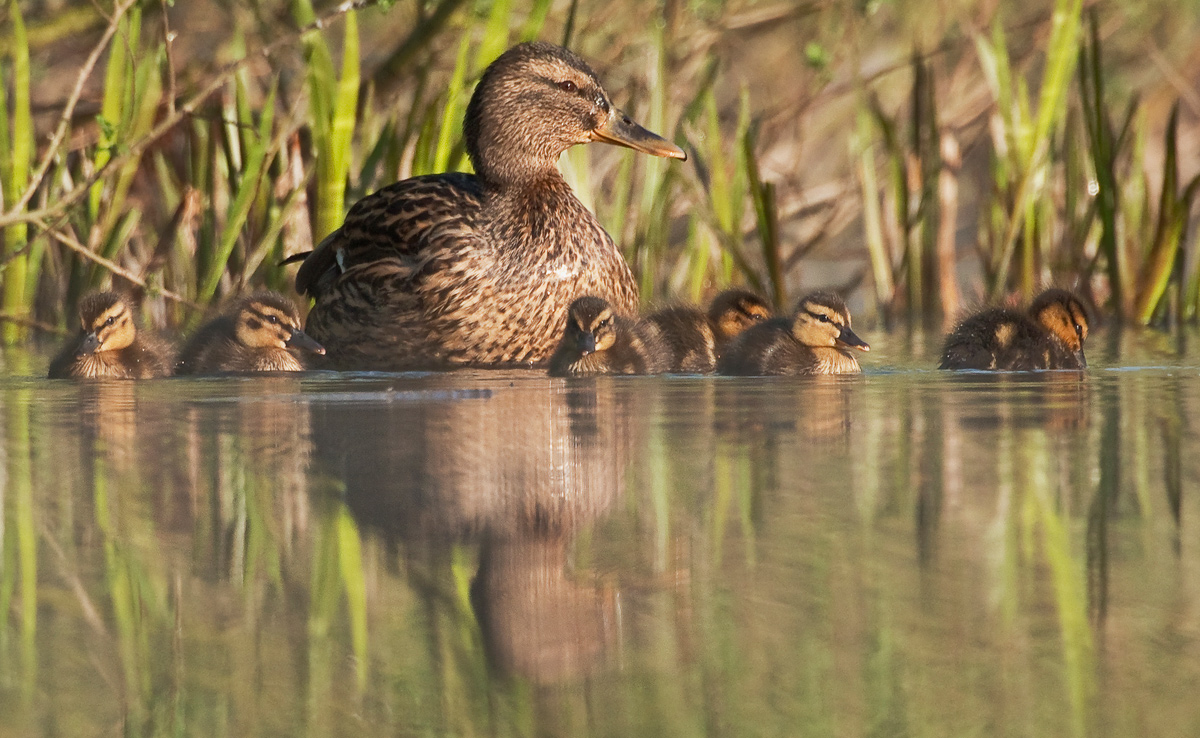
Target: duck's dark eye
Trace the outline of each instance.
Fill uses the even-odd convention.
[[[115,322],[115,316],[110,316],[104,323],[104,327],[109,327],[113,325]]]
[[[1077,336],[1082,339],[1083,333],[1083,327],[1079,324],[1075,324],[1074,326]]]
[[[280,322],[278,317],[274,315],[268,315],[267,318],[268,322],[272,324],[277,324]]]
[[[579,90],[577,84],[571,80],[563,80],[557,84],[562,90],[568,93],[575,93]]]

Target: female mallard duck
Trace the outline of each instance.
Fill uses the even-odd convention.
[[[816,292],[801,299],[793,319],[773,319],[750,328],[732,341],[718,363],[718,373],[747,376],[766,375],[806,375],[856,373],[860,371],[858,362],[848,349],[869,350],[869,345],[852,332],[850,315],[843,299],[832,293]]]
[[[301,321],[296,306],[289,300],[275,292],[260,292],[238,300],[222,315],[203,325],[181,350],[175,374],[186,375],[231,372],[301,371],[305,368],[299,354],[300,349],[323,355],[325,349],[300,329]]]
[[[633,321],[615,313],[607,301],[593,296],[585,296],[574,301],[569,307],[564,332],[558,348],[549,361],[549,375],[561,377],[612,374],[656,374],[666,372],[669,368],[661,332],[657,325],[646,321]]]
[[[546,43],[523,43],[508,50],[485,70],[465,113],[465,147],[476,174],[447,173],[411,178],[382,189],[352,206],[343,225],[308,254],[296,276],[297,289],[316,298],[306,328],[328,348],[331,362],[341,368],[399,369],[442,366],[526,364],[542,361],[553,351],[570,302],[578,295],[593,294],[609,301],[618,311],[633,313],[637,303],[636,282],[611,238],[577,198],[557,169],[557,159],[569,147],[594,141],[618,144],[657,156],[685,159],[683,150],[642,128],[613,106],[594,71],[571,51]]]
[[[1086,369],[1083,345],[1088,333],[1088,311],[1080,299],[1070,292],[1062,289],[1050,289],[1043,292],[1035,299],[1026,313],[1003,308],[989,309],[964,319],[946,338],[940,369],[970,369],[1026,371],[1044,369]]]
[[[673,306],[654,312],[644,320],[656,324],[661,330],[668,363],[668,371],[675,373],[712,373],[716,368],[717,361],[730,341],[746,329],[771,317],[772,311],[767,302],[758,295],[743,289],[731,289],[719,293],[711,302],[706,313],[693,306]]]
[[[167,376],[171,369],[170,346],[160,339],[138,331],[134,320],[132,307],[126,299],[112,291],[88,294],[79,301],[81,332],[67,343],[51,363],[48,378],[146,378]]]

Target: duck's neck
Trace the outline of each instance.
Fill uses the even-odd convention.
[[[497,183],[484,180],[487,201],[486,214],[486,226],[497,236],[496,243],[518,245],[536,244],[550,250],[567,245],[581,233],[592,234],[595,218],[580,201],[556,168],[540,170],[538,177],[530,177],[517,183]]]

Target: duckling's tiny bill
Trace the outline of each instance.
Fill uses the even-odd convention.
[[[287,347],[306,350],[319,355],[323,355],[327,352],[322,345],[298,328],[294,328],[286,343]]]
[[[838,345],[854,348],[866,352],[870,350],[869,344],[864,341],[860,338],[847,326],[843,326],[837,338]]]

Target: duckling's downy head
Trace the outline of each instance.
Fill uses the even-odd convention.
[[[854,348],[864,351],[869,351],[869,345],[855,334],[850,327],[851,320],[849,312],[843,300],[833,293],[819,292],[808,295],[799,302],[793,322],[792,333],[799,342],[810,347],[825,347]]]
[[[1044,291],[1035,299],[1030,308],[1030,314],[1034,320],[1048,330],[1054,337],[1074,354],[1081,366],[1086,367],[1086,361],[1083,351],[1083,345],[1087,337],[1089,324],[1087,308],[1078,297],[1066,290],[1054,288]]]
[[[600,141],[625,146],[651,155],[683,159],[687,157],[679,147],[643,128],[614,106],[594,72],[584,60],[565,48],[542,42],[518,44],[501,55],[484,72],[468,106],[464,126],[467,151],[477,175],[493,184],[511,184],[529,180],[548,170],[555,170],[560,153],[574,145]]]
[[[585,296],[575,300],[569,308],[565,340],[583,356],[606,350],[612,346],[616,339],[615,315],[607,301],[597,297]]]
[[[265,292],[255,294],[241,300],[232,311],[235,323],[235,336],[238,343],[251,348],[298,348],[324,355],[325,349],[300,329],[301,321],[295,305],[280,295]]]
[[[755,293],[740,289],[730,289],[720,293],[712,300],[708,312],[708,317],[719,334],[719,339],[727,341],[738,335],[746,329],[771,317],[771,309],[765,300]]]
[[[101,292],[85,296],[79,303],[79,313],[84,335],[76,354],[81,356],[104,351],[114,351],[126,348],[134,342],[137,333],[130,304],[121,296],[114,292]]]

